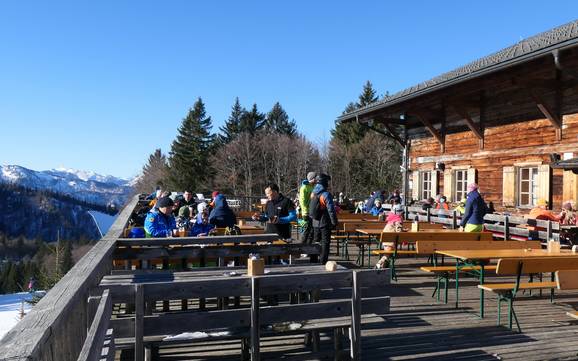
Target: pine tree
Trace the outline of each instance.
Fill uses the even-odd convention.
[[[289,120],[289,117],[286,112],[282,107],[279,102],[276,102],[271,110],[267,115],[265,121],[265,127],[269,130],[280,134],[284,134],[293,137],[297,132],[296,125],[294,120]]]
[[[331,132],[332,136],[347,145],[359,143],[364,137],[367,132],[367,128],[353,122],[345,123],[336,122],[336,126]],[[364,85],[362,92],[359,96],[357,103],[349,103],[343,113],[345,114],[375,102],[379,99],[376,92],[373,88],[372,83],[368,80]]]
[[[265,115],[257,110],[257,104],[253,104],[251,110],[243,113],[241,117],[240,128],[240,132],[247,132],[253,135],[260,129],[263,127],[265,119]]]
[[[221,144],[227,144],[231,142],[241,131],[241,123],[243,115],[247,112],[241,105],[238,97],[237,97],[233,106],[232,105],[231,113],[224,126],[219,128],[222,134],[218,137]]]
[[[150,193],[157,185],[166,184],[166,179],[168,175],[168,166],[166,156],[162,153],[161,149],[157,149],[148,157],[148,163],[143,167],[142,174],[135,187],[138,193]]]
[[[197,190],[201,191],[209,189],[208,181],[212,175],[212,171],[210,167],[209,157],[214,145],[215,136],[210,133],[212,128],[211,117],[206,115],[205,106],[200,96],[184,119],[178,130],[178,135],[172,144],[169,161],[170,167],[170,183],[174,190]]]
[[[60,275],[64,275],[73,267],[74,263],[73,259],[72,258],[72,247],[70,242],[69,241],[65,241],[63,242],[59,242],[63,244],[62,245],[58,247],[61,247],[62,253],[60,262],[59,267],[60,267],[59,271]]]

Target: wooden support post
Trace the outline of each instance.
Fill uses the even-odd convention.
[[[251,361],[260,361],[260,330],[259,309],[260,299],[259,278],[255,277],[252,277],[251,311]]]
[[[352,307],[350,345],[350,356],[353,361],[361,360],[361,302],[362,298],[361,293],[360,277],[358,277],[358,272],[353,271],[352,301],[351,299]]]
[[[510,238],[509,220],[509,216],[504,216],[504,240],[509,240]]]
[[[135,287],[135,344],[134,361],[144,361],[144,345],[143,341],[144,325],[144,289],[142,284],[136,284]]]
[[[549,220],[548,222],[546,232],[547,230],[547,237],[546,242],[548,242],[551,238],[552,240],[553,235],[552,226],[552,221]]]
[[[98,307],[101,299],[101,296],[91,296],[88,298],[87,307],[87,331],[91,326]]]
[[[426,212],[427,222],[430,223],[431,223],[431,208],[427,208]]]
[[[430,133],[440,144],[441,148],[441,152],[444,153],[445,151],[445,140],[443,134],[440,133],[426,117],[422,114],[414,112],[411,114],[415,114],[421,122]]]
[[[454,209],[452,213],[452,229],[456,229],[458,228],[457,219],[457,211]]]
[[[556,137],[559,142],[562,138],[562,131],[561,133],[562,126],[562,122],[557,112],[551,109],[546,103],[543,98],[542,98],[533,90],[531,90],[532,97],[538,108],[542,113],[550,122],[554,127],[556,131]]]

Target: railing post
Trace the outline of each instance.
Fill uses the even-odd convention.
[[[549,220],[548,222],[547,229],[547,237],[546,242],[553,238],[552,223],[553,222]]]
[[[504,216],[504,240],[509,240],[510,238],[509,220],[509,216],[505,215],[507,216]]]
[[[352,301],[352,308],[350,336],[351,343],[350,348],[350,355],[351,359],[355,361],[361,359],[361,298],[361,289],[360,280],[358,276],[358,273],[354,271],[353,274]]]
[[[458,228],[457,223],[457,211],[454,209],[452,213],[453,213],[452,216],[452,229],[456,229]]]
[[[426,213],[426,218],[428,223],[431,223],[431,211],[430,213],[431,208],[427,208]]]
[[[143,341],[144,329],[144,290],[142,284],[136,284],[135,287],[135,344],[134,361],[144,361],[144,345]]]
[[[252,277],[251,311],[251,361],[260,361],[260,330],[259,309],[260,299],[259,278],[255,277]]]

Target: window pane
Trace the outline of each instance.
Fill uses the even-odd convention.
[[[526,193],[528,193],[530,188],[529,187],[529,182],[527,181],[522,181],[521,184],[521,192]]]
[[[521,180],[529,180],[529,169],[527,168],[522,168],[521,171]]]
[[[522,193],[521,198],[520,204],[523,205],[528,205],[529,203],[529,198],[528,194],[523,194]]]

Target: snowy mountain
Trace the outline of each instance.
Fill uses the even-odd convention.
[[[16,165],[5,165],[0,167],[0,182],[14,184],[19,186],[37,190],[46,190],[62,194],[84,202],[105,206],[113,203],[118,206],[122,206],[126,202],[132,191],[131,181],[111,176],[104,176],[88,171],[82,171],[71,169],[61,168],[45,171],[35,171]]]

